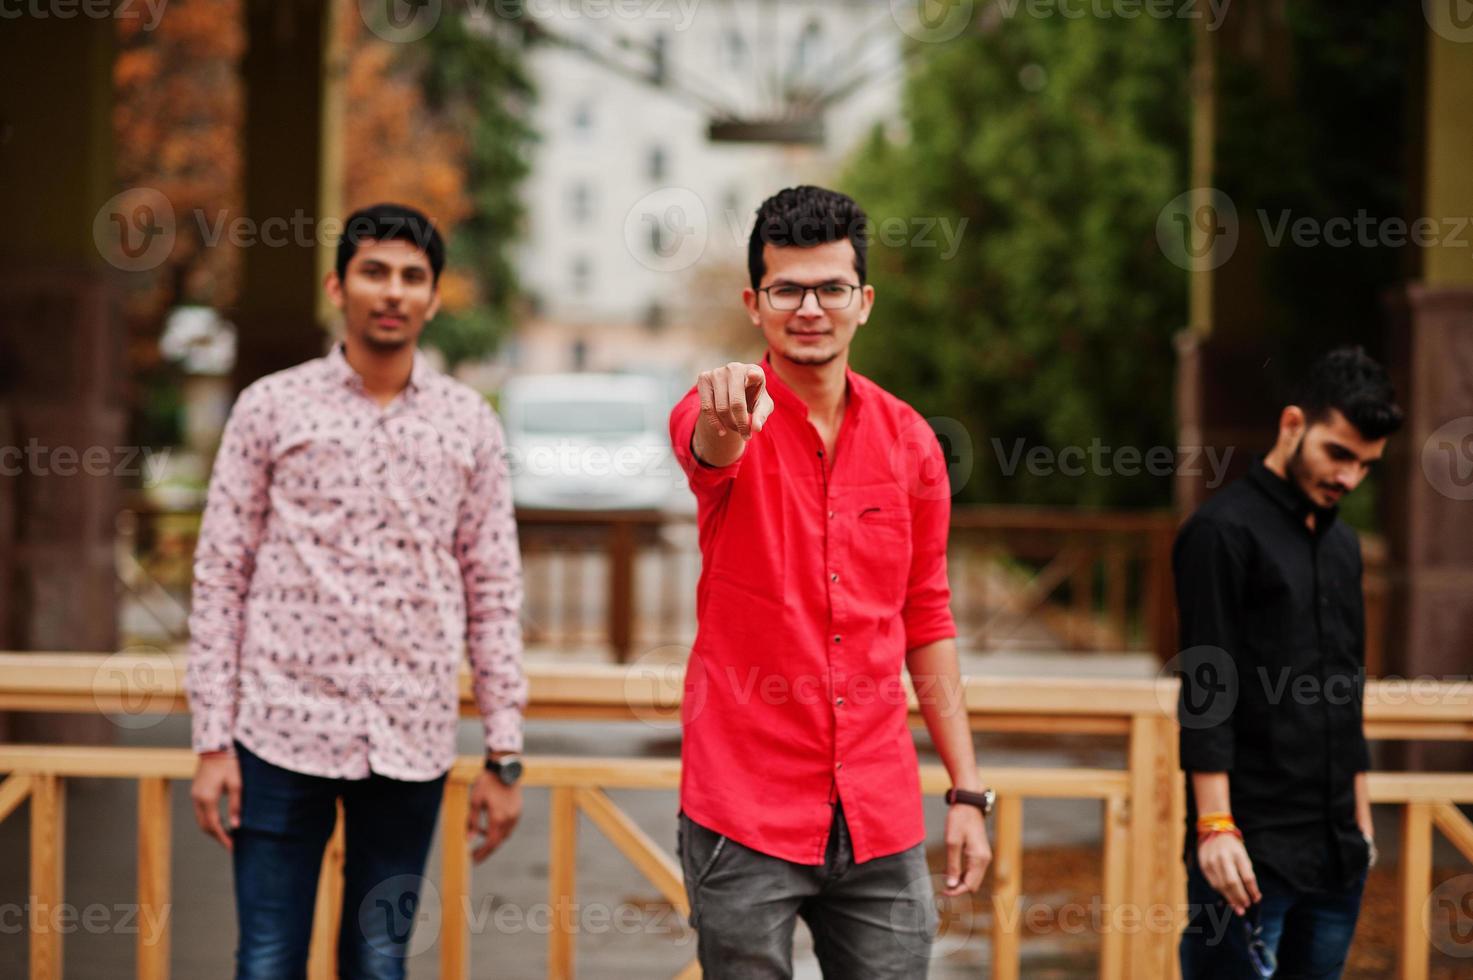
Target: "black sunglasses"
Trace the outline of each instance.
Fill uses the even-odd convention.
[[[1262,938],[1262,925],[1260,919],[1260,905],[1254,904],[1243,917],[1245,936],[1250,960],[1259,977],[1272,978],[1277,970],[1277,962],[1275,953]]]

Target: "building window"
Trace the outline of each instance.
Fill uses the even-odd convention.
[[[655,146],[649,149],[647,160],[647,169],[649,180],[657,182],[662,181],[666,178],[668,171],[668,158],[665,149],[660,146]]]
[[[592,220],[593,214],[592,188],[586,182],[580,181],[573,184],[569,192],[569,205],[570,217],[573,223],[579,225],[586,225]]]
[[[651,221],[649,225],[650,238],[649,245],[652,256],[659,258],[669,258],[672,253],[667,244],[668,238],[664,226],[659,222]]]
[[[745,69],[747,62],[747,46],[745,38],[742,33],[734,28],[729,28],[723,33],[721,41],[721,63],[727,70],[738,71]]]
[[[592,285],[592,265],[590,259],[586,256],[576,256],[572,262],[570,272],[570,283],[572,292],[578,296],[586,296]]]
[[[667,35],[663,33],[656,33],[652,39],[650,52],[651,60],[651,80],[653,84],[662,86],[667,84],[669,76],[669,40]]]
[[[795,56],[796,62],[796,73],[801,75],[816,71],[820,66],[820,62],[823,56],[823,40],[821,26],[816,22],[811,21],[804,29],[798,40]]]
[[[592,132],[594,121],[593,107],[590,100],[582,99],[577,102],[574,107],[571,121],[574,132],[580,135],[586,135]]]

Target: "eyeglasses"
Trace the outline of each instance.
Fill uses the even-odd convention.
[[[817,286],[803,286],[795,284],[785,284],[759,288],[758,293],[767,293],[769,305],[775,310],[790,311],[799,309],[803,304],[809,291],[813,292],[820,307],[827,310],[835,310],[847,308],[851,304],[854,292],[863,287],[852,284],[835,282],[822,284]]]
[[[1260,978],[1272,978],[1277,970],[1277,962],[1275,953],[1262,938],[1262,928],[1259,912],[1259,906],[1254,905],[1243,918],[1246,942],[1250,961]]]

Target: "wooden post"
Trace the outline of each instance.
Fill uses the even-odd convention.
[[[139,929],[136,950],[137,974],[140,980],[168,980],[170,967],[171,869],[171,839],[170,782],[163,777],[143,777],[138,782],[138,859],[137,888],[139,911],[137,918]]]
[[[1068,639],[1071,649],[1096,649],[1093,629],[1095,566],[1099,556],[1097,549],[1091,545],[1081,546],[1081,556],[1070,578],[1071,603],[1073,614],[1070,621],[1070,635]]]
[[[1185,864],[1178,852],[1178,846],[1184,837],[1186,822],[1186,796],[1185,777],[1180,771],[1179,743],[1175,726],[1169,723],[1165,727],[1168,744],[1169,767],[1172,771],[1170,816],[1164,837],[1172,843],[1169,863],[1170,903],[1178,910],[1174,928],[1166,952],[1170,962],[1169,980],[1181,980],[1180,959],[1176,952],[1179,935],[1190,917],[1187,905],[1187,873]]]
[[[1020,961],[1022,826],[1022,797],[1013,794],[998,797],[995,821],[996,850],[992,873],[993,878],[992,980],[1018,980],[1020,973]]]
[[[572,980],[574,973],[577,918],[575,912],[577,821],[576,787],[556,786],[551,789],[549,828],[550,844],[549,885],[550,925],[547,974],[550,980]]]
[[[442,878],[441,889],[442,926],[440,936],[440,977],[444,980],[464,980],[469,974],[469,930],[470,862],[468,824],[470,784],[452,774],[447,782],[442,806],[441,841]]]
[[[1130,813],[1130,880],[1128,904],[1133,920],[1140,925],[1130,937],[1128,975],[1161,977],[1170,975],[1175,935],[1152,924],[1157,921],[1151,906],[1174,899],[1174,878],[1171,866],[1179,839],[1179,827],[1171,825],[1174,810],[1172,782],[1183,777],[1175,771],[1173,742],[1176,737],[1173,720],[1155,711],[1132,717],[1129,749]]]
[[[1103,805],[1103,835],[1104,867],[1102,877],[1102,902],[1105,918],[1101,925],[1100,980],[1126,980],[1126,948],[1124,931],[1119,928],[1119,915],[1128,897],[1130,852],[1128,809],[1125,797],[1117,794],[1107,798]]]
[[[634,588],[635,528],[631,521],[615,517],[610,524],[608,543],[609,602],[608,619],[609,642],[619,663],[627,663],[632,649]]]
[[[63,955],[62,934],[58,928],[64,893],[65,821],[64,783],[60,777],[50,773],[38,773],[33,776],[31,791],[30,866],[30,980],[61,980]]]
[[[1175,527],[1163,526],[1150,532],[1147,539],[1148,543],[1145,607],[1146,613],[1146,635],[1151,648],[1160,662],[1165,662],[1177,653],[1178,640],[1175,615],[1174,584],[1172,573],[1172,551],[1175,535]]]
[[[1107,619],[1121,649],[1128,649],[1131,645],[1127,590],[1128,586],[1126,550],[1118,536],[1112,536],[1106,546],[1104,559],[1105,567],[1105,606]]]
[[[1409,802],[1403,811],[1402,848],[1399,873],[1401,888],[1400,915],[1400,943],[1398,951],[1398,980],[1427,980],[1429,964],[1427,920],[1424,913],[1430,885],[1432,854],[1432,804]]]
[[[344,825],[341,801],[338,801],[336,826],[324,852],[317,891],[309,956],[308,973],[311,980],[334,980],[337,975],[337,950],[343,910],[343,868],[345,856]],[[357,915],[356,909],[350,913]]]

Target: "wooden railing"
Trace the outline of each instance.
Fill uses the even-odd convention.
[[[1177,518],[1166,512],[1086,511],[1052,508],[961,506],[953,509],[948,568],[959,635],[964,648],[976,651],[1010,648],[1061,650],[1153,651],[1164,660],[1176,647],[1171,551]],[[694,584],[701,568],[693,516],[647,511],[522,511],[517,514],[526,585],[523,621],[527,643],[541,648],[607,650],[620,664],[665,647],[689,647],[695,635]],[[121,583],[137,609],[157,622],[158,632],[176,642],[185,639],[190,566],[199,524],[199,511],[158,509],[139,504],[119,514],[118,565]],[[1368,670],[1379,674],[1383,659],[1387,588],[1383,544],[1371,536],[1364,540]]]
[[[1170,552],[1176,521],[1170,513],[964,506],[954,509],[949,552],[953,602],[962,643],[973,650],[1028,646],[1053,650],[1167,650],[1175,648]],[[525,575],[524,628],[529,644],[557,648],[608,649],[619,663],[661,646],[689,646],[695,635],[694,585],[701,566],[693,516],[652,511],[573,511],[521,510],[517,515]],[[137,503],[120,514],[117,563],[122,586],[138,610],[156,621],[158,632],[176,642],[185,639],[190,566],[200,519],[198,510],[168,510]]]
[[[1020,967],[1019,905],[1022,893],[1022,804],[1026,798],[1099,800],[1103,822],[1101,907],[1110,912],[1101,928],[1099,974],[1103,978],[1174,977],[1176,940],[1186,917],[1184,873],[1178,854],[1184,817],[1182,775],[1176,770],[1175,681],[1138,681],[969,678],[964,690],[973,730],[1114,736],[1126,738],[1127,768],[1001,768],[981,762],[987,781],[999,791],[991,885],[993,978],[1017,978]],[[121,778],[139,782],[139,908],[161,922],[170,898],[168,802],[171,782],[191,778],[195,762],[188,749],[2,745],[0,751],[0,820],[28,800],[31,808],[30,899],[32,909],[57,908],[63,901],[64,781],[71,778]],[[574,976],[576,841],[580,815],[588,818],[683,915],[688,910],[677,863],[609,800],[609,789],[675,789],[680,767],[675,760],[533,757],[527,763],[526,784],[550,792],[549,976]],[[185,710],[180,661],[131,655],[0,654],[0,710],[160,713]],[[1372,801],[1402,806],[1400,977],[1417,980],[1428,973],[1432,827],[1439,829],[1473,862],[1473,826],[1454,805],[1473,802],[1473,774],[1372,773]],[[530,715],[535,718],[668,719],[680,701],[681,672],[609,667],[532,667]],[[448,980],[469,976],[470,874],[465,816],[479,758],[460,758],[450,773],[442,816],[440,975]],[[1411,685],[1381,680],[1368,685],[1365,714],[1368,737],[1375,739],[1473,739],[1473,696],[1462,686],[1430,682]],[[339,837],[325,853],[312,953],[312,977],[331,977],[342,854]],[[39,916],[30,933],[32,980],[61,977],[62,935]],[[166,928],[137,940],[137,976],[154,980],[168,976],[169,933]],[[938,795],[949,782],[940,766],[922,767],[923,792]],[[474,715],[467,681],[462,687],[462,712]],[[679,976],[698,976],[692,963]],[[912,723],[921,724],[912,699]]]

